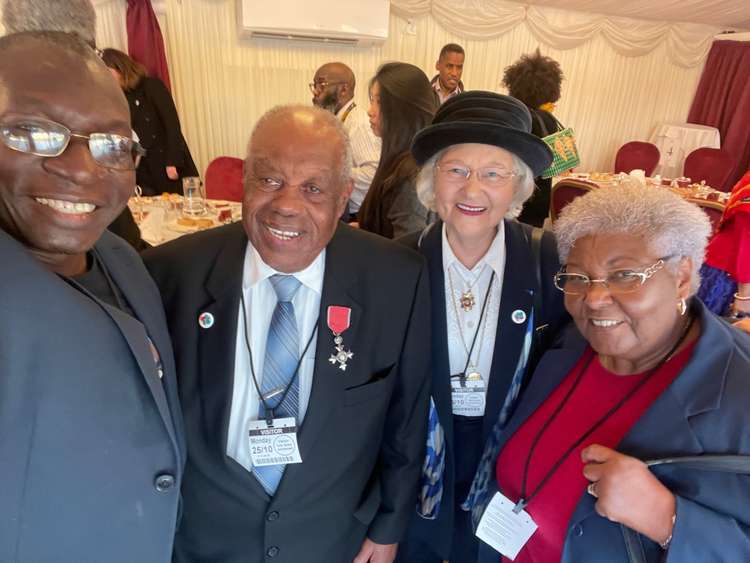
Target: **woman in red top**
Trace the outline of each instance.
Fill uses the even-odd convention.
[[[737,317],[750,317],[750,172],[749,170],[733,189],[720,223],[719,229],[708,245],[705,263],[701,270],[702,283],[698,294],[708,308],[717,314],[732,314]]]
[[[498,551],[525,563],[629,561],[626,534],[645,561],[712,561],[750,561],[750,481],[736,474],[691,470],[668,464],[649,467],[643,460],[689,455],[750,453],[750,418],[746,407],[750,394],[750,337],[718,320],[697,301],[689,302],[698,285],[698,271],[711,227],[704,213],[667,190],[627,184],[593,191],[569,204],[555,226],[561,262],[565,265],[554,279],[576,324],[561,346],[545,353],[507,427],[498,432],[496,474],[498,491],[479,525],[480,561],[498,563]],[[514,542],[521,547],[516,555],[508,546]]]

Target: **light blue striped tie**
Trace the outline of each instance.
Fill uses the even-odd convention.
[[[298,418],[299,404],[299,379],[294,376],[299,360],[299,342],[297,326],[292,299],[302,283],[294,276],[275,274],[270,279],[278,298],[278,302],[272,316],[268,332],[261,386],[261,391],[264,397],[273,394],[266,402],[273,410],[275,418],[288,417]],[[268,494],[273,496],[283,475],[285,465],[254,467],[254,474]],[[259,406],[259,419],[262,420],[266,412],[262,399]],[[292,385],[281,403],[283,392],[293,379]]]

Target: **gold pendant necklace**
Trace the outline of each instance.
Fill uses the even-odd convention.
[[[476,303],[476,300],[472,290],[474,286],[480,278],[486,266],[486,263],[477,275],[475,279],[470,283],[465,291],[462,291],[458,300],[458,305],[467,313],[471,311]],[[451,273],[449,268],[448,275],[449,273],[449,280],[451,284],[451,291],[453,296],[453,286]],[[462,277],[458,276],[464,281]]]

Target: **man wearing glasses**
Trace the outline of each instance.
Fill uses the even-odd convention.
[[[0,280],[0,482],[0,561],[37,562],[45,561],[131,563],[136,561],[162,563],[170,562],[177,517],[183,462],[185,457],[172,353],[158,292],[132,248],[104,229],[120,214],[134,188],[135,168],[143,151],[131,137],[128,108],[124,95],[92,48],[74,35],[57,32],[26,32],[0,37],[0,259],[4,270]]]
[[[359,108],[354,101],[355,77],[351,69],[343,63],[335,62],[325,64],[317,70],[309,87],[313,95],[312,104],[332,112],[342,121],[350,139],[353,162],[352,175],[354,182],[354,188],[350,197],[348,209],[350,221],[354,221],[372,181],[380,159],[381,143],[379,138],[372,132],[366,112]]]

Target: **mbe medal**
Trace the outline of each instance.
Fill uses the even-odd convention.
[[[348,360],[352,359],[354,354],[349,350],[344,347],[342,333],[350,327],[351,319],[351,308],[340,306],[329,306],[327,310],[327,325],[332,332],[334,337],[334,351],[329,359],[330,363],[339,367],[342,371],[346,370]]]

